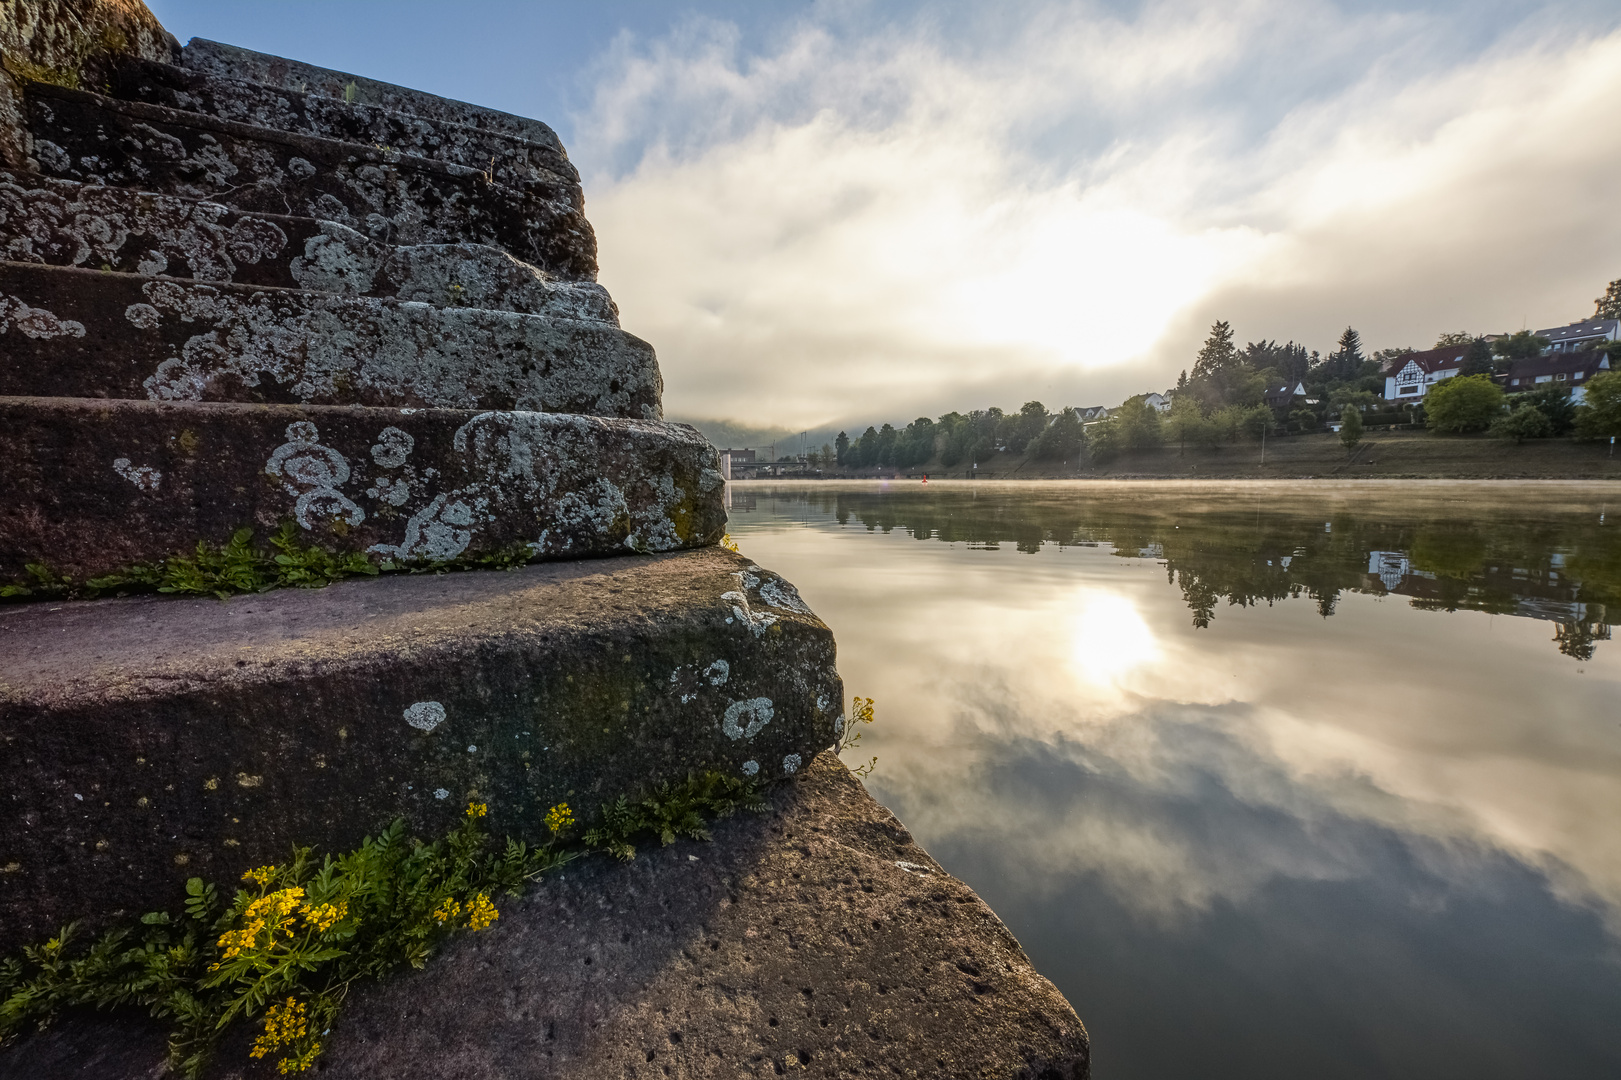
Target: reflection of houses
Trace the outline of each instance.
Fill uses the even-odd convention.
[[[1387,371],[1385,396],[1387,400],[1416,400],[1422,398],[1433,385],[1442,380],[1457,375],[1461,369],[1468,345],[1447,347],[1405,354],[1395,359]]]
[[[1403,578],[1411,574],[1411,562],[1407,553],[1399,551],[1370,551],[1368,573],[1379,578],[1386,591],[1396,591]]]
[[[1507,391],[1512,393],[1541,389],[1546,386],[1569,389],[1572,401],[1580,402],[1585,395],[1586,382],[1600,371],[1610,369],[1607,353],[1596,350],[1576,351],[1550,352],[1541,356],[1513,362],[1507,374]]]
[[[1621,337],[1621,323],[1614,319],[1600,319],[1596,318],[1559,327],[1534,331],[1535,335],[1549,340],[1548,352],[1555,354],[1578,351],[1598,346]]]
[[[1561,652],[1579,659],[1591,658],[1594,642],[1611,638],[1605,605],[1579,601],[1581,582],[1564,574],[1564,555],[1552,552],[1547,567],[1486,566],[1465,582],[1412,568],[1410,554],[1404,551],[1378,550],[1370,551],[1367,571],[1373,591],[1409,596],[1417,608],[1478,610],[1556,623],[1555,638]]]

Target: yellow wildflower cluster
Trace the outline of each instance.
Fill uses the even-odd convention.
[[[481,818],[487,815],[488,809],[487,804],[470,802],[467,811],[467,816],[471,818]]]
[[[545,824],[553,834],[559,833],[574,823],[574,816],[567,803],[561,803],[550,809],[545,818]]]
[[[452,898],[446,897],[440,907],[433,912],[433,917],[442,924],[446,923],[460,915],[461,908],[460,904]]]
[[[295,1057],[284,1058],[278,1064],[278,1073],[287,1074],[305,1071],[313,1066],[315,1060],[321,1051],[321,1044],[317,1042],[311,1044],[303,1053]]]
[[[289,1044],[303,1037],[307,1030],[307,1011],[305,1005],[290,996],[283,1004],[272,1005],[265,1014],[263,1034],[257,1038],[249,1055],[255,1058],[261,1058],[283,1045]]]
[[[855,697],[852,702],[853,721],[859,723],[870,724],[875,720],[874,699],[868,698]]]
[[[478,893],[467,905],[468,928],[475,931],[485,929],[499,917],[498,911],[485,893]]]
[[[252,882],[262,887],[270,883],[276,875],[277,869],[274,865],[247,870],[242,876],[242,880]]]
[[[301,913],[307,922],[323,933],[348,915],[347,901],[342,901],[336,904],[325,904],[302,907]]]
[[[225,950],[220,963],[237,958],[244,949],[256,945],[260,936],[268,929],[273,936],[275,928],[281,927],[290,936],[293,932],[291,926],[282,926],[283,920],[300,909],[304,891],[301,887],[292,887],[271,893],[252,902],[244,912],[241,930],[225,932],[218,940],[219,947]]]

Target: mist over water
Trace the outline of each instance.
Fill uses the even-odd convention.
[[[938,859],[982,893],[1090,1026],[1098,1077],[1616,1077],[1621,1067],[1621,644],[1610,637],[1621,603],[1621,486],[1576,483],[1150,484],[852,484],[732,484],[731,531],[747,555],[787,576],[836,634],[848,692],[876,698],[879,718],[861,747],[880,761],[868,786]]]

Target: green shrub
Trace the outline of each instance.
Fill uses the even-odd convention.
[[[1488,376],[1455,376],[1435,384],[1428,392],[1425,399],[1426,420],[1430,430],[1447,433],[1464,433],[1487,430],[1503,411],[1504,396],[1502,391]]]
[[[1534,405],[1527,405],[1516,409],[1508,416],[1499,418],[1491,424],[1490,431],[1494,437],[1510,439],[1518,445],[1526,439],[1548,438],[1554,435],[1554,425],[1547,415]]]

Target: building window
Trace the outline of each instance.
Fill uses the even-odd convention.
[[[1556,381],[1565,381],[1567,377],[1565,373],[1558,373],[1554,376]]]
[[[1574,373],[1573,380],[1580,380],[1584,378],[1584,372],[1580,371]]]

